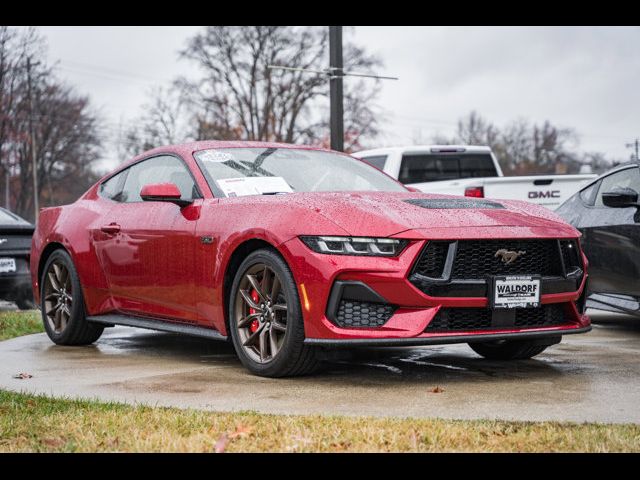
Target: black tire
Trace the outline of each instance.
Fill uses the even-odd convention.
[[[66,251],[59,249],[52,253],[45,264],[40,282],[41,294],[41,302],[40,307],[45,330],[51,340],[58,345],[66,345],[71,346],[92,344],[99,339],[105,327],[87,321],[85,306],[80,280],[71,258]],[[69,273],[73,296],[71,304],[69,320],[61,332],[56,332],[48,319],[45,309],[45,278],[55,262],[64,266]]]
[[[494,360],[518,360],[529,359],[543,352],[549,345],[542,345],[538,342],[523,340],[517,340],[515,341],[506,341],[475,343],[470,343],[469,346],[478,354],[487,359]]]
[[[296,283],[288,266],[278,253],[268,249],[262,249],[253,252],[242,262],[234,278],[231,291],[228,299],[229,325],[230,335],[237,354],[243,365],[252,373],[259,376],[276,378],[307,375],[315,371],[319,365],[314,348],[304,344],[304,323]],[[280,278],[282,292],[286,298],[288,310],[286,317],[287,327],[282,346],[274,358],[265,363],[257,362],[246,353],[239,336],[236,318],[236,299],[241,281],[247,271],[258,264],[265,264],[275,272]]]

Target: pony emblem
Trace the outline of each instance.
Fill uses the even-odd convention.
[[[512,263],[520,257],[526,254],[526,251],[511,251],[504,249],[500,249],[495,253],[494,257],[496,258],[500,257],[503,264],[508,265]]]

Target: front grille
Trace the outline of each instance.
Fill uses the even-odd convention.
[[[509,275],[536,274],[544,276],[562,276],[563,272],[557,240],[485,240],[481,241],[459,241],[455,262],[453,266],[451,279],[481,279],[489,275]],[[510,264],[503,263],[502,259],[496,256],[496,252],[502,249],[518,252],[527,252]]]
[[[515,326],[523,328],[532,327],[557,326],[566,323],[563,306],[560,304],[554,304],[550,305],[544,306],[542,308],[528,309],[521,309],[516,311],[515,322]]]
[[[503,328],[534,328],[566,325],[563,304],[551,304],[531,309],[515,309],[514,325],[496,327],[492,325],[492,310],[485,308],[441,308],[426,328],[425,332],[432,333],[441,332],[464,331],[493,330]]]
[[[485,240],[429,241],[420,254],[408,279],[415,287],[427,295],[435,297],[487,297],[487,281],[490,276],[511,275],[539,275],[544,277],[542,286],[543,294],[578,291],[584,275],[581,250],[577,240],[540,240],[517,239],[513,240]],[[499,250],[505,250],[508,256],[510,252],[523,253],[510,263],[503,262],[502,255],[496,256]]]
[[[342,327],[381,327],[390,319],[396,310],[395,306],[387,304],[367,302],[352,300],[343,300],[340,301],[335,318],[335,323]]]

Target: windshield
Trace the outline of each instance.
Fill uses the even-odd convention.
[[[228,148],[204,150],[196,153],[195,157],[204,172],[215,195],[228,197],[299,192],[372,191],[407,191],[404,187],[368,164],[344,155],[321,151],[283,148]]]

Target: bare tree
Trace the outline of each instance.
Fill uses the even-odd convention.
[[[328,143],[329,135],[328,80],[325,75],[270,69],[269,65],[283,65],[297,68],[321,70],[328,65],[328,33],[326,27],[258,26],[208,26],[192,38],[179,56],[196,64],[202,74],[196,79],[178,78],[170,89],[154,93],[151,105],[172,95],[180,99],[180,103],[171,103],[174,114],[184,117],[185,111],[177,112],[178,105],[187,111],[190,130],[174,128],[170,135],[157,135],[145,126],[157,124],[157,110],[146,108],[141,120],[129,136],[130,145],[136,145],[139,150],[160,144],[169,139],[217,139],[274,141],[293,143],[300,142],[320,144]],[[380,114],[374,106],[379,90],[377,82],[350,81],[345,84],[345,127],[347,148],[359,148],[364,140],[377,136]],[[381,60],[348,41],[345,46],[345,68],[366,72],[381,64]]]
[[[142,108],[143,112],[134,122],[132,126],[124,130],[118,140],[119,147],[119,154],[124,158],[135,156],[143,151],[162,145],[174,144],[188,140],[195,139],[194,130],[190,124],[190,112],[188,104],[189,100],[184,96],[180,88],[170,88],[156,87],[149,92],[149,101]]]
[[[457,134],[452,138],[438,136],[437,143],[451,144],[484,145],[490,146],[498,159],[502,169],[506,175],[523,175],[537,173],[578,173],[584,164],[596,163],[600,169],[604,157],[595,153],[581,154],[577,151],[580,139],[572,128],[560,128],[547,121],[540,125],[531,123],[525,119],[520,119],[510,122],[501,130],[476,112],[472,112],[458,121]]]
[[[0,160],[10,191],[10,207],[23,217],[34,219],[34,204],[32,155],[35,144],[36,167],[39,189],[36,193],[39,197],[41,206],[53,205],[74,200],[96,179],[90,165],[99,157],[101,141],[98,134],[98,117],[91,111],[88,99],[75,93],[73,89],[57,79],[46,62],[44,41],[33,28],[20,32],[0,26]]]
[[[498,140],[499,132],[497,128],[474,111],[458,121],[457,130],[457,141],[464,144],[471,145],[492,145],[496,144]]]

